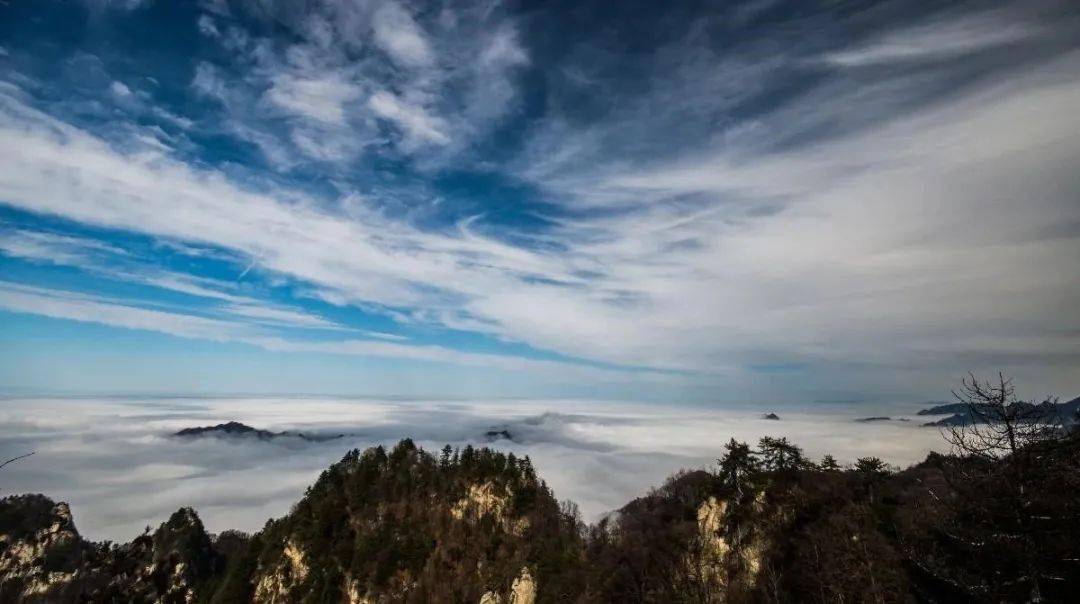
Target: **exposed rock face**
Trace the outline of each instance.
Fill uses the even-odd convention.
[[[509,604],[535,604],[537,588],[536,584],[529,572],[528,568],[523,568],[520,575],[512,582]]]
[[[506,505],[507,497],[497,493],[495,485],[491,483],[485,483],[481,485],[470,485],[466,496],[454,504],[450,511],[454,518],[460,520],[469,517],[477,518],[487,515],[492,515],[496,517],[502,517]]]
[[[537,586],[528,568],[524,566],[517,577],[513,581],[505,598],[497,591],[487,591],[480,597],[479,604],[535,604],[537,595]]]
[[[211,577],[218,569],[219,557],[197,514],[190,508],[181,508],[170,517],[153,535],[153,547],[151,573],[158,572],[172,578],[168,583],[171,590],[188,594],[193,593],[193,586]]]
[[[5,498],[0,504],[0,600],[8,602],[123,601],[146,602],[189,602],[195,600],[202,585],[222,569],[221,558],[215,551],[196,514],[188,508],[179,510],[152,535],[143,535],[129,543],[118,547],[87,543],[77,532],[66,504],[53,502],[40,494]]]
[[[697,509],[698,536],[700,547],[691,549],[687,564],[692,579],[708,587],[709,592],[716,594],[718,599],[732,582],[753,587],[761,568],[763,552],[767,549],[760,533],[754,527],[729,516],[729,501],[710,496]],[[755,499],[751,505],[758,514],[762,511],[763,505],[761,499]]]
[[[287,541],[281,553],[281,557],[277,564],[273,565],[259,576],[254,592],[254,600],[258,602],[274,603],[279,602],[288,602],[290,593],[307,579],[309,572],[303,551],[291,541]],[[355,583],[346,580],[346,591],[350,602],[358,602],[363,600]]]
[[[70,510],[66,503],[55,503],[40,495],[24,495],[6,499],[4,508],[0,513],[4,525],[0,526],[0,575],[3,579],[0,599],[17,599],[25,601],[44,601],[66,595],[77,576],[68,569],[76,566],[84,555],[84,547],[72,521]]]
[[[724,537],[725,523],[725,516],[727,508],[727,501],[718,501],[715,497],[711,496],[698,507],[697,515],[699,534],[703,547],[702,548],[701,559],[693,562],[697,566],[702,567],[705,572],[717,573],[717,579],[722,569],[723,560],[731,549]]]

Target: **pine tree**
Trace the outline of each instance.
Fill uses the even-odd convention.
[[[822,459],[820,466],[822,470],[831,472],[841,470],[840,466],[834,457],[830,454],[826,454]]]
[[[757,457],[748,444],[739,442],[732,438],[725,446],[726,454],[718,460],[720,477],[723,484],[741,497],[753,478],[760,470],[760,463]]]

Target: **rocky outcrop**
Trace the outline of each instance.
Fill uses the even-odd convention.
[[[0,507],[0,578],[0,600],[18,600],[32,602],[62,598],[73,590],[73,584],[80,579],[78,572],[87,553],[73,522],[67,503],[55,503],[41,495],[24,495],[5,499]]]
[[[517,577],[515,577],[505,597],[496,591],[487,591],[480,597],[479,604],[535,604],[537,597],[537,587],[536,583],[527,567],[523,567]]]
[[[465,497],[456,502],[451,509],[451,515],[456,519],[461,520],[469,517],[476,518],[486,515],[492,515],[498,518],[503,516],[503,512],[506,507],[507,497],[498,493],[494,483],[485,483],[480,485],[470,485]]]
[[[259,574],[254,593],[254,600],[258,602],[273,603],[290,601],[289,594],[299,587],[307,578],[310,570],[306,561],[304,553],[301,548],[291,541],[286,541],[278,562]],[[350,602],[360,602],[362,597],[355,583],[346,579],[346,591]]]
[[[523,568],[519,576],[515,578],[512,584],[510,593],[509,604],[535,604],[537,591],[537,586],[530,573],[528,568]]]
[[[727,502],[710,495],[697,509],[698,536],[700,547],[692,549],[687,561],[687,565],[691,573],[696,573],[704,583],[712,585],[721,585],[725,579],[724,562],[731,549],[725,538]]]
[[[196,601],[202,587],[222,571],[224,558],[216,552],[197,515],[190,507],[177,511],[152,534],[145,534],[122,546],[85,542],[77,531],[66,503],[54,503],[42,495],[26,495],[0,499],[0,602],[126,601],[156,603]]]

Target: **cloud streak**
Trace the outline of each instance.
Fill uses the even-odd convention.
[[[0,281],[0,310],[166,334],[183,338],[247,344],[273,352],[314,353],[396,359],[470,366],[502,371],[517,371],[556,375],[563,379],[571,378],[606,381],[671,381],[673,376],[662,372],[630,373],[624,370],[593,367],[567,362],[535,359],[505,355],[465,352],[441,346],[403,343],[404,338],[390,334],[357,330],[365,339],[318,340],[282,337],[268,328],[275,326],[326,328],[329,324],[309,315],[265,307],[227,307],[224,319],[144,307],[136,304],[68,291],[28,286]]]

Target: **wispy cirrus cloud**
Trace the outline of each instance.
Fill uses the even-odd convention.
[[[950,59],[961,55],[996,49],[1019,43],[1050,32],[1026,20],[1023,15],[1006,10],[970,14],[960,14],[954,19],[943,18],[939,15],[934,15],[925,23],[886,33],[858,46],[824,55],[824,61],[844,67],[880,66],[896,62]]]
[[[438,12],[420,11],[394,0],[370,2],[325,2],[300,14],[287,3],[247,3],[228,15],[204,14],[199,19],[199,31],[227,51],[228,61],[200,63],[191,84],[196,90],[223,103],[222,126],[257,146],[276,169],[291,171],[303,161],[287,157],[293,152],[334,172],[364,154],[417,156],[440,164],[469,146],[489,125],[503,116],[518,90],[509,82],[515,72],[529,60],[518,38],[514,21],[497,5],[467,3]],[[286,45],[251,30],[240,16],[272,20],[291,30],[297,37]],[[272,109],[268,117],[258,110],[261,106]]]
[[[224,305],[213,307],[212,311],[260,323],[274,326],[346,331],[348,328],[307,312],[271,304],[237,292],[236,284],[190,274],[166,271],[156,268],[147,259],[139,258],[127,249],[92,238],[12,228],[0,230],[0,254],[21,259],[73,267],[120,282],[137,283],[190,296],[224,302]]]
[[[97,323],[122,328],[152,331],[185,338],[193,338],[217,341],[229,341],[251,334],[248,326],[227,321],[192,315],[151,309],[119,303],[97,296],[9,283],[0,283],[0,307],[10,311],[39,315],[54,318]]]
[[[7,107],[22,117],[4,122],[5,141],[23,152],[2,174],[3,195],[18,206],[104,226],[223,247],[259,259],[263,269],[312,283],[348,301],[434,310],[462,309],[493,334],[578,356],[617,363],[700,370],[728,359],[777,354],[811,359],[880,358],[911,354],[896,347],[906,341],[924,346],[935,329],[951,340],[961,330],[990,330],[1041,314],[1048,300],[1074,297],[1074,287],[1048,273],[1027,273],[1022,281],[1000,281],[1001,270],[1021,274],[1028,262],[1064,263],[1076,239],[1044,236],[1074,210],[1065,198],[1036,192],[1071,172],[1046,180],[1025,180],[1026,162],[1036,152],[1044,166],[1067,166],[1077,152],[1068,133],[1077,128],[1064,108],[1078,100],[1078,87],[1035,72],[1025,84],[987,88],[958,103],[896,124],[895,129],[850,137],[804,151],[767,156],[747,166],[706,156],[645,172],[613,176],[597,184],[642,195],[740,192],[758,200],[793,197],[798,201],[780,213],[732,217],[729,203],[659,205],[582,223],[571,222],[547,235],[558,243],[558,253],[511,244],[470,231],[428,232],[367,212],[352,220],[309,205],[248,191],[211,172],[200,172],[171,159],[122,155],[87,134],[9,99]],[[991,184],[1008,174],[1017,194],[1041,201],[1039,212],[1015,204],[1013,195],[988,198],[969,183],[970,196],[957,196],[951,181]],[[997,219],[979,221],[970,244],[953,237],[971,212],[988,212]],[[1000,130],[1032,111],[1049,118],[1021,133]],[[855,321],[862,327],[846,342],[838,326]],[[1020,285],[1044,295],[1007,298]],[[932,229],[923,218],[933,207],[939,215]],[[891,341],[891,353],[864,343]],[[932,253],[938,268],[930,272],[922,259]],[[965,289],[953,289],[956,275],[967,276]],[[1069,57],[1051,75],[1074,64]],[[44,173],[68,175],[45,180]],[[991,237],[993,248],[977,243]],[[886,224],[874,214],[891,216]]]
[[[365,339],[314,340],[283,336],[269,327],[276,326],[324,328],[330,325],[309,315],[265,307],[231,305],[218,314],[198,315],[174,309],[146,307],[144,302],[119,300],[88,294],[0,281],[0,309],[15,312],[171,335],[183,338],[249,344],[269,351],[291,353],[319,353],[363,357],[396,359],[478,367],[503,371],[527,372],[602,381],[670,381],[673,376],[659,372],[631,373],[621,370],[585,366],[574,363],[493,354],[465,352],[437,345],[405,343],[401,337],[384,333],[354,330]]]
[[[192,31],[212,50],[193,60],[178,88],[205,112],[193,119],[191,146],[173,129],[160,135],[130,121],[153,104],[136,79],[113,76],[101,61],[78,55],[100,96],[92,119],[48,100],[47,89],[14,78],[2,89],[0,199],[17,210],[217,251],[238,260],[238,274],[275,280],[298,295],[391,317],[401,325],[467,332],[487,343],[522,345],[592,362],[727,376],[754,385],[756,367],[797,367],[789,381],[843,382],[849,388],[904,389],[970,369],[1013,364],[1065,387],[1076,383],[1078,286],[1064,278],[1077,256],[1076,176],[1080,61],[1075,41],[1079,23],[1065,3],[1016,4],[991,12],[974,5],[927,11],[901,0],[867,11],[785,11],[785,2],[665,16],[629,9],[616,27],[589,11],[515,13],[511,7],[475,5],[421,9],[406,4],[326,2],[302,13],[289,3],[252,3],[192,16]],[[156,282],[211,299],[251,321],[313,326],[319,319],[284,304],[252,304],[245,293],[192,277],[158,276]],[[246,147],[257,148],[271,166],[236,162]],[[137,110],[110,88],[120,81],[144,104]],[[324,346],[264,340],[277,348]],[[573,33],[552,26],[573,21]]]

